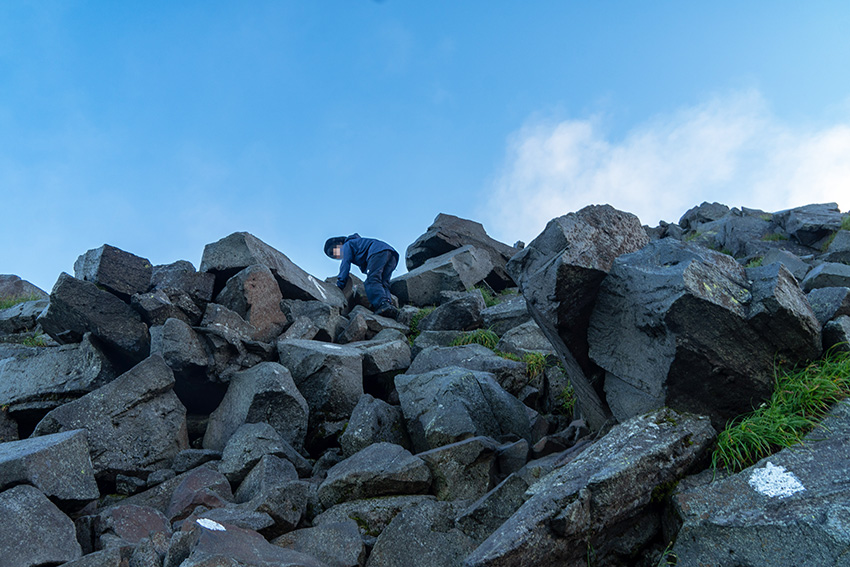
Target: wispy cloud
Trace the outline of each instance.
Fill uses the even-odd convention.
[[[687,209],[706,201],[773,211],[816,202],[838,202],[843,211],[850,203],[850,122],[821,126],[789,124],[774,115],[759,92],[747,91],[716,97],[703,104],[656,117],[632,129],[621,140],[613,140],[605,128],[601,116],[555,123],[534,121],[510,136],[504,166],[495,180],[491,198],[478,214],[491,234],[506,241],[534,239],[549,220],[590,204],[607,204],[637,214],[644,224],[656,225],[660,219],[675,223]]]

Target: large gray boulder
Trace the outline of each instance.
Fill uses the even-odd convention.
[[[269,343],[280,335],[287,323],[287,317],[281,310],[280,306],[282,295],[276,280],[270,269],[263,265],[252,265],[239,272],[227,280],[225,287],[216,297],[216,302],[239,314],[243,319],[257,330],[252,338]]]
[[[471,370],[492,373],[500,386],[513,395],[517,395],[529,382],[526,372],[526,367],[524,363],[512,360],[496,355],[492,350],[479,344],[474,343],[466,345],[442,347],[437,346],[427,348],[420,352],[411,364],[406,373],[411,374],[421,374],[453,366],[461,367]]]
[[[365,567],[407,567],[413,565],[420,567],[439,567],[460,566],[464,558],[475,548],[471,539],[454,526],[454,520],[457,510],[453,503],[425,501],[417,505],[405,509],[395,517],[379,536]]]
[[[37,425],[33,435],[38,436],[85,428],[96,476],[114,480],[116,474],[144,475],[169,466],[175,455],[188,447],[186,423],[186,410],[172,390],[174,383],[173,373],[160,356],[151,356],[108,384],[76,400],[63,405],[49,412]]]
[[[222,460],[218,468],[232,483],[240,483],[266,455],[272,455],[283,458],[291,462],[301,474],[311,472],[311,467],[301,455],[288,443],[281,436],[270,424],[263,422],[257,423],[246,423],[240,426],[228,440],[222,454]]]
[[[43,494],[37,489],[28,485],[21,485],[0,493],[0,516],[3,520],[0,524],[0,548],[3,552],[0,560],[4,566],[15,567],[39,567],[47,565],[57,565],[80,558],[82,553],[80,545],[77,541],[74,523],[64,514]]]
[[[37,318],[44,332],[60,343],[79,343],[85,333],[90,332],[104,343],[105,347],[118,356],[122,362],[136,363],[148,356],[150,347],[150,338],[147,326],[142,321],[138,313],[126,303],[111,293],[101,290],[93,283],[74,278],[66,273],[62,273],[51,291],[49,307]]]
[[[846,441],[850,431],[850,403],[839,403],[820,426],[806,437],[803,446],[789,448],[762,460],[738,474],[712,482],[710,472],[702,481],[684,482],[673,496],[674,509],[683,523],[673,549],[681,565],[769,565],[777,567],[795,567],[803,565],[847,565],[847,550],[850,546],[850,528],[844,519],[850,512],[850,484],[845,475],[836,473],[844,470],[850,455],[850,446]]]
[[[846,315],[841,315],[825,325],[823,329],[823,345],[825,351],[835,350],[846,352],[850,352],[850,316]]]
[[[783,226],[786,232],[797,241],[806,246],[813,246],[840,228],[843,218],[842,214],[836,203],[826,203],[824,204],[812,204],[776,213],[775,217]]]
[[[480,223],[440,212],[430,227],[408,247],[405,256],[407,270],[413,270],[423,265],[426,261],[470,244],[488,255],[493,266],[491,273],[486,278],[487,283],[497,290],[514,284],[505,269],[505,264],[519,250],[495,240],[488,236]]]
[[[362,354],[355,348],[316,341],[296,340],[280,340],[277,344],[280,363],[289,370],[295,383],[309,405],[311,427],[323,421],[343,420],[348,418],[363,393],[363,381]]]
[[[348,323],[347,319],[341,315],[339,308],[317,300],[309,301],[286,299],[280,302],[281,309],[290,321],[296,321],[306,318],[319,329],[313,338],[323,341],[334,342],[342,330]]]
[[[0,490],[22,483],[32,484],[47,496],[66,501],[86,501],[98,498],[100,494],[95,480],[85,433],[82,429],[47,436],[4,443],[0,443]]]
[[[399,496],[385,496],[344,502],[336,505],[320,514],[313,519],[313,526],[319,526],[353,520],[357,522],[363,536],[378,536],[400,512],[426,501],[435,501],[435,497],[431,495],[401,495]]]
[[[297,449],[303,446],[308,424],[309,409],[307,402],[297,388],[289,371],[282,365],[272,362],[265,362],[249,369],[236,373],[230,382],[225,396],[218,408],[211,414],[204,438],[204,448],[222,451],[231,435],[244,423],[266,422],[273,426],[283,439]]]
[[[506,434],[513,434],[531,440],[531,427],[526,407],[517,399],[502,388],[491,373],[469,370],[455,366],[451,366],[421,374],[408,374],[395,376],[395,382],[410,438],[415,449],[419,452],[447,445],[473,436],[486,436],[496,438]]]
[[[356,522],[352,520],[342,522],[330,523],[319,526],[291,531],[271,541],[275,545],[313,556],[325,563],[330,567],[357,567],[364,564],[366,560],[367,551]]]
[[[698,230],[700,225],[715,221],[720,219],[730,212],[730,207],[716,202],[712,203],[704,202],[700,205],[689,209],[680,219],[678,224],[682,229],[694,231]]]
[[[115,378],[116,374],[112,365],[103,353],[93,342],[90,334],[86,334],[80,343],[48,348],[7,345],[0,346],[0,406],[7,406],[11,413],[36,410],[45,412],[102,386]]]
[[[641,251],[617,258],[601,287],[588,334],[591,358],[606,371],[605,386],[607,401],[616,418],[621,421],[662,406],[711,416],[717,426],[763,402],[772,392],[774,363],[777,353],[793,363],[820,356],[819,324],[793,276],[779,263],[747,272],[728,255],[671,239],[653,242]]]
[[[423,331],[435,331],[454,330],[467,331],[479,328],[483,325],[482,313],[486,306],[481,290],[473,290],[439,306],[432,312],[420,320],[418,328]]]
[[[298,473],[293,464],[287,460],[272,454],[265,454],[240,484],[234,496],[237,502],[244,503],[268,493],[275,488],[284,484],[298,479]]]
[[[127,301],[132,295],[148,291],[151,282],[152,264],[147,260],[112,246],[105,244],[98,248],[90,250],[78,257],[74,265],[75,277],[80,280],[89,281]]]
[[[285,255],[254,236],[246,232],[236,232],[214,243],[205,245],[200,268],[201,272],[215,273],[217,285],[222,288],[227,280],[240,271],[253,265],[259,264],[268,267],[277,280],[284,298],[307,300],[318,300],[343,309],[345,302],[343,294],[335,285],[325,283],[304,271],[296,265]]]
[[[552,567],[566,565],[584,565],[590,552],[600,565],[609,565],[638,554],[642,546],[655,536],[660,523],[647,508],[657,488],[668,486],[681,478],[709,446],[716,434],[707,419],[663,409],[616,426],[605,436],[573,460],[546,475],[528,489],[529,499],[470,555],[464,564],[468,567]],[[618,545],[632,539],[626,550]],[[635,529],[649,526],[649,530]],[[614,534],[625,534],[621,539]]]
[[[467,245],[428,260],[420,266],[393,279],[390,288],[393,295],[397,296],[401,304],[411,304],[422,307],[441,303],[441,291],[468,291],[485,279],[494,267],[488,254],[470,245]]]
[[[210,273],[196,271],[194,265],[190,262],[183,260],[170,264],[153,266],[151,280],[151,287],[155,290],[179,290],[186,293],[196,302],[200,305],[212,301],[215,281],[215,275]]]
[[[432,475],[425,462],[402,447],[391,443],[380,442],[369,446],[334,466],[328,472],[327,477],[319,487],[318,496],[321,503],[326,509],[342,502],[382,496],[406,494],[426,494],[431,486]]]
[[[497,455],[498,443],[491,438],[478,436],[417,454],[427,464],[433,477],[432,490],[439,500],[477,500],[494,487],[497,476]]]
[[[195,329],[204,339],[210,356],[209,375],[217,381],[228,382],[234,373],[268,360],[274,360],[275,350],[273,345],[253,340],[256,329],[235,312],[221,305],[210,303],[207,307],[200,327]]]
[[[850,264],[850,230],[839,230],[835,235],[834,239],[830,242],[826,252],[822,259],[828,262],[836,262]]]
[[[817,266],[811,270],[800,284],[803,289],[808,292],[818,288],[833,287],[850,287],[850,265],[840,263],[826,262]]]
[[[842,315],[850,315],[850,287],[826,287],[814,289],[807,294],[807,298],[820,324],[824,325],[831,320]]]
[[[497,350],[504,352],[522,356],[528,353],[537,352],[541,352],[547,355],[554,355],[556,354],[551,344],[535,321],[530,320],[509,330],[502,336],[497,345]]]
[[[339,440],[343,456],[349,457],[375,443],[386,442],[401,446],[407,450],[411,450],[411,443],[404,424],[403,415],[400,407],[391,405],[368,394],[364,394],[355,407],[345,430]]]
[[[593,429],[601,427],[609,417],[609,412],[589,380],[594,377],[600,373],[588,358],[587,331],[600,284],[618,256],[637,251],[646,245],[649,239],[636,216],[615,209],[607,205],[599,206],[594,205],[555,219],[549,222],[543,232],[508,262],[507,269],[519,286],[527,302],[528,310],[561,357],[577,396],[579,409]]]

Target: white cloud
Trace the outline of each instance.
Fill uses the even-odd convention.
[[[494,183],[492,196],[478,216],[493,235],[505,241],[532,240],[550,219],[579,209],[590,204],[610,204],[619,209],[635,213],[644,224],[655,225],[661,220],[676,222],[687,209],[706,201],[773,211],[818,202],[838,202],[843,211],[850,203],[850,122],[819,127],[789,124],[775,116],[758,92],[751,91],[718,97],[705,103],[654,118],[628,132],[621,140],[611,140],[599,117],[563,121],[559,123],[530,122],[510,137],[504,167]]]

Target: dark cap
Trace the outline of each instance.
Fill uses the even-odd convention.
[[[334,237],[330,238],[325,242],[324,247],[324,251],[327,256],[331,258],[334,258],[332,253],[333,249],[336,245],[340,245],[344,243],[346,239],[343,235],[339,237]]]

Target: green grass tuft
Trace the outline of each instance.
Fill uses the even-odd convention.
[[[411,345],[420,333],[418,326],[421,320],[426,316],[433,312],[436,308],[435,306],[430,306],[419,309],[412,317],[409,326],[410,332],[408,339]]]
[[[850,395],[850,353],[832,352],[822,359],[803,368],[790,370],[777,368],[774,392],[769,400],[751,413],[733,420],[718,436],[717,446],[712,457],[713,468],[721,467],[734,471],[739,471],[780,450],[800,443],[805,435],[814,428],[834,403]]]
[[[759,267],[763,265],[764,258],[762,256],[758,256],[758,257],[753,258],[747,263],[745,267],[748,268],[752,268]]]
[[[476,330],[467,332],[462,335],[451,342],[449,346],[458,346],[472,344],[480,344],[494,351],[499,341],[498,335],[490,329],[478,329]]]
[[[32,301],[40,299],[40,297],[34,294],[32,294],[25,296],[0,298],[0,310],[8,309],[14,306],[25,302]]]
[[[843,217],[842,222],[840,226],[840,230],[850,230],[850,214],[848,214]]]
[[[39,332],[33,336],[25,338],[21,343],[22,345],[32,347],[46,347],[47,345],[43,334]]]
[[[483,285],[479,285],[474,288],[479,290],[482,294],[486,307],[491,307],[496,305],[500,303],[500,302],[493,294],[490,288]]]
[[[785,241],[790,239],[787,235],[780,233],[769,233],[762,236],[761,240],[770,242]]]
[[[523,360],[526,364],[526,373],[529,378],[533,378],[543,373],[548,365],[546,355],[541,352],[529,352],[524,355]]]

